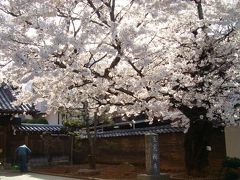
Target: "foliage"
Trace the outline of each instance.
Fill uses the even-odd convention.
[[[240,159],[238,158],[236,158],[226,157],[223,162],[223,167],[226,168],[225,177],[226,180],[237,180],[239,177],[239,175],[237,171],[236,171],[240,166]]]
[[[223,179],[228,180],[238,180],[239,176],[236,172],[232,171],[228,171],[225,175],[225,178]]]
[[[21,120],[22,123],[37,124],[48,124],[48,121],[44,118],[39,118],[35,119],[25,119]]]
[[[70,110],[68,110],[68,114],[66,111],[61,113],[65,113],[65,117],[66,117],[63,121],[63,125],[69,127],[78,127],[76,128],[86,127],[86,121],[84,119],[83,112],[78,110],[74,112]],[[104,113],[99,116],[98,116],[96,120],[98,125],[102,123],[107,124],[112,123],[112,116],[106,113]],[[89,119],[90,126],[94,124],[93,119]]]
[[[11,170],[19,170],[19,166],[17,165],[12,165],[11,168]]]
[[[64,121],[65,120],[70,120],[68,119],[83,121],[83,114],[81,109],[77,109],[69,108],[70,109],[63,108],[59,108],[59,110],[58,110],[60,113]]]
[[[84,127],[84,121],[83,121],[76,119],[67,119],[69,120],[64,120],[63,123],[64,126],[71,127]]]
[[[223,167],[236,169],[240,167],[240,159],[238,158],[236,158],[226,157],[223,162]]]

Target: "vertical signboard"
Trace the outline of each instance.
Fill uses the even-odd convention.
[[[145,148],[146,155],[145,153],[146,159],[146,168],[147,174],[152,175],[159,175],[160,173],[160,168],[159,151],[159,146],[158,135],[156,134],[146,134],[145,137]]]

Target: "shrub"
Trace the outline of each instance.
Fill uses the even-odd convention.
[[[37,119],[24,119],[20,122],[24,123],[35,124],[48,124],[48,121],[44,118],[41,118]]]
[[[236,158],[232,158],[228,157],[223,161],[223,167],[226,168],[225,177],[226,180],[237,180],[239,178],[239,174],[238,174],[237,170],[240,166],[240,159]]]
[[[223,179],[228,180],[237,180],[239,176],[237,173],[238,172],[232,171],[227,171],[225,174],[225,178]]]
[[[223,167],[236,169],[240,167],[240,159],[238,158],[234,158],[226,157],[224,161],[223,162]]]

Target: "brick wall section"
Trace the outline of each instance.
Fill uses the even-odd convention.
[[[47,157],[46,148],[47,148],[40,134],[28,134],[28,141],[27,143],[25,142],[26,134],[21,134],[13,135],[9,132],[7,139],[7,160],[9,163],[13,163],[16,159],[16,152],[15,154],[16,148],[20,145],[25,144],[30,148],[32,152],[31,154],[31,158],[43,157]],[[58,156],[70,156],[71,144],[71,142],[70,137],[65,136],[61,137],[53,136],[55,137],[51,137],[49,152],[53,157]]]
[[[160,146],[160,168],[164,170],[165,171],[184,171],[185,169],[184,154],[184,134],[182,133],[173,133],[169,134],[162,134],[159,136]]]
[[[144,136],[126,136],[122,137],[101,138],[97,139],[96,152],[97,163],[106,163],[110,164],[119,163],[130,163],[136,165],[145,166],[145,153]],[[184,133],[169,133],[167,134],[159,134],[160,160],[160,167],[162,171],[178,172],[185,171],[184,152]],[[214,133],[214,137],[212,140],[212,152],[209,153],[209,160],[211,168],[218,171],[221,167],[222,161],[225,156],[225,144],[224,137],[223,133]],[[87,154],[89,154],[88,140],[84,139],[78,141],[78,147],[75,146],[74,156],[73,159],[75,163],[87,163]]]
[[[144,136],[125,136],[123,137],[119,137],[103,138],[97,139],[96,151],[97,163],[107,163],[109,164],[114,163],[130,163],[136,165],[145,166],[145,153]],[[182,133],[174,133],[170,134],[163,134],[159,135],[160,159],[160,166],[162,170],[179,171],[183,171],[185,166],[184,163],[184,155],[183,142],[184,138]],[[88,154],[88,141],[85,139],[80,141],[80,145],[77,150],[74,154],[74,159],[75,163],[83,163],[87,162],[87,158],[86,154]]]

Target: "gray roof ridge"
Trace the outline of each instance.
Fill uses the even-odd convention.
[[[41,124],[27,123],[21,123],[20,127],[21,126],[23,125],[24,126],[42,126],[55,127],[63,127],[63,125],[59,125],[58,123],[58,125],[50,124]]]

